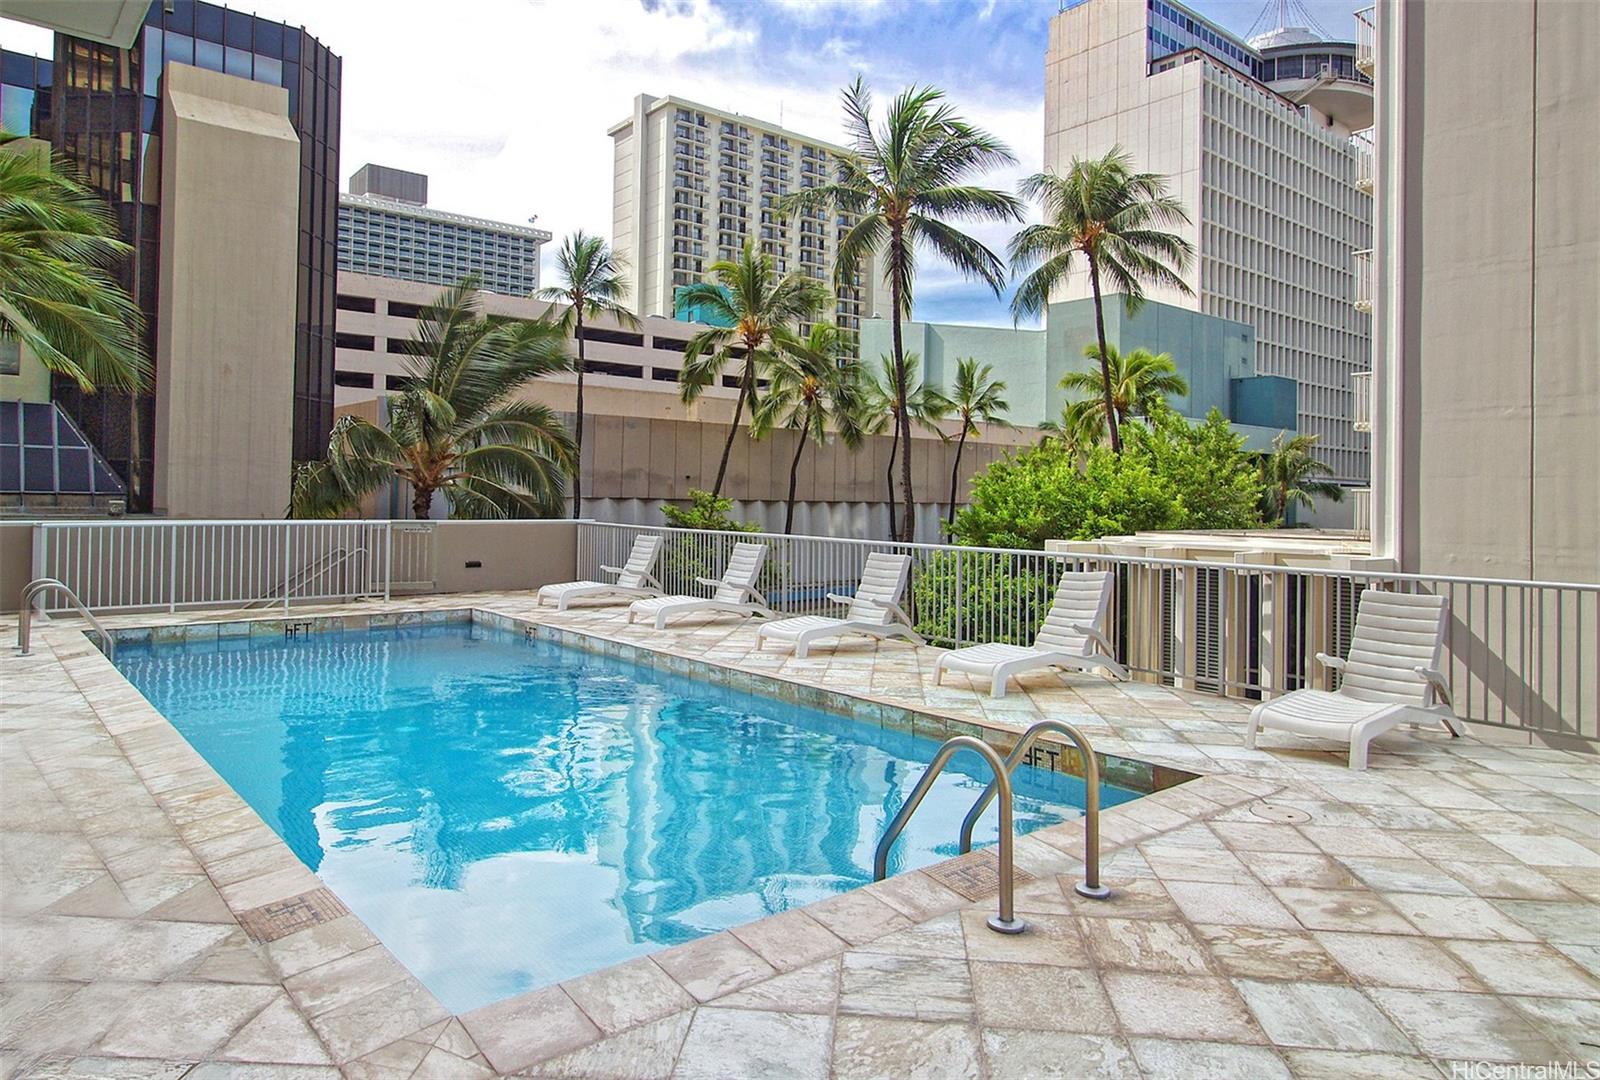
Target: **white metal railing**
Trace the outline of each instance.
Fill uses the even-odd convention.
[[[1370,6],[1355,12],[1356,27],[1357,27],[1355,64],[1356,68],[1371,78],[1375,75],[1376,61],[1376,6]]]
[[[830,609],[826,594],[853,590],[868,553],[888,551],[912,555],[914,570],[906,604],[918,629],[935,644],[955,646],[991,641],[1029,643],[1043,617],[1057,578],[1066,569],[1111,569],[1117,582],[1108,631],[1120,661],[1145,680],[1233,697],[1257,698],[1308,686],[1331,686],[1313,656],[1319,651],[1344,656],[1349,644],[1360,594],[1366,587],[1444,595],[1450,603],[1451,622],[1444,665],[1459,716],[1465,719],[1593,740],[1600,735],[1600,585],[1435,576],[1390,572],[852,540],[820,537],[712,532],[581,522],[577,540],[577,577],[601,580],[600,566],[621,564],[639,532],[664,536],[659,575],[667,592],[698,594],[695,578],[719,573],[735,541],[757,539],[771,548],[759,586],[775,611],[794,614]]]
[[[1348,493],[1352,499],[1353,519],[1352,527],[1355,532],[1371,535],[1371,501],[1372,492],[1370,488],[1351,488]]]
[[[252,605],[266,601],[282,605],[386,595],[390,580],[389,539],[392,523],[385,521],[53,521],[34,525],[33,576],[63,580],[94,611]]]
[[[1373,252],[1370,248],[1352,252],[1351,261],[1353,278],[1352,303],[1357,310],[1368,312],[1372,311],[1373,295]]]
[[[1372,372],[1351,373],[1350,379],[1353,398],[1351,417],[1354,430],[1369,433],[1372,429]]]
[[[1355,155],[1355,183],[1360,190],[1371,193],[1374,185],[1375,147],[1373,135],[1373,129],[1369,127],[1355,132],[1350,136],[1350,144]]]

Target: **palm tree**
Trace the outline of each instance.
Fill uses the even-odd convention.
[[[780,355],[801,348],[794,326],[812,320],[829,302],[824,284],[794,271],[778,281],[771,256],[757,250],[748,238],[737,261],[721,260],[709,267],[712,280],[691,284],[679,293],[683,302],[699,306],[718,324],[697,333],[686,346],[680,377],[680,395],[685,404],[694,403],[708,386],[717,385],[731,360],[740,359],[739,392],[712,493],[720,497],[735,437],[747,403],[753,415],[759,404],[759,381]]]
[[[967,437],[981,437],[980,423],[1003,427],[1011,426],[1005,417],[1009,410],[1009,403],[1002,397],[1007,387],[1006,382],[994,378],[991,365],[978,363],[975,358],[958,359],[956,380],[949,398],[951,409],[959,426],[956,451],[951,476],[947,529],[952,527],[955,515],[961,459]]]
[[[1157,402],[1169,396],[1186,396],[1190,389],[1168,353],[1154,354],[1141,347],[1124,356],[1114,345],[1107,347],[1108,356],[1102,358],[1099,347],[1092,344],[1083,350],[1086,357],[1099,362],[1096,368],[1068,372],[1058,383],[1062,389],[1084,395],[1081,399],[1068,404],[1064,411],[1062,428],[1086,448],[1104,440],[1108,429],[1106,407],[1108,400],[1117,426],[1125,423],[1132,415],[1147,415]],[[1108,375],[1111,381],[1108,393],[1105,381]]]
[[[897,436],[901,447],[901,478],[906,512],[903,539],[910,540],[913,523],[910,396],[901,322],[912,312],[916,252],[919,247],[952,264],[965,276],[984,282],[999,296],[1006,280],[1001,260],[983,244],[948,224],[945,217],[963,217],[1003,221],[1021,220],[1022,204],[1011,194],[968,183],[972,174],[1015,162],[1011,153],[998,139],[962,119],[937,88],[912,86],[892,100],[882,128],[873,128],[871,95],[860,76],[842,93],[850,148],[840,159],[835,181],[799,191],[779,202],[783,210],[832,208],[857,218],[838,246],[835,275],[839,284],[853,281],[861,263],[876,253],[882,257],[890,292]]]
[[[141,310],[118,284],[111,272],[133,252],[130,246],[119,240],[114,216],[100,199],[42,151],[0,149],[0,335],[14,338],[51,371],[72,379],[87,393],[100,388],[134,392],[148,384],[150,368],[142,346],[143,324]],[[20,137],[0,131],[0,148]]]
[[[796,448],[791,462],[784,532],[792,531],[798,472],[804,450],[810,442],[822,443],[831,425],[848,448],[856,448],[862,441],[857,370],[853,362],[840,363],[840,336],[837,326],[820,322],[812,327],[802,350],[779,354],[769,368],[770,386],[753,414],[752,430],[761,436],[780,425],[797,432]]]
[[[951,401],[941,391],[922,380],[920,354],[904,353],[906,379],[903,385],[898,379],[893,355],[881,355],[879,377],[864,372],[860,404],[861,416],[860,425],[865,433],[875,435],[892,430],[892,444],[885,475],[890,521],[890,538],[895,539],[900,533],[894,478],[895,465],[900,458],[900,430],[897,402],[900,387],[904,385],[908,415],[912,424],[933,434],[942,440],[948,439],[939,424],[951,411]],[[912,518],[915,511],[908,506],[906,517]],[[914,529],[914,519],[907,529],[908,534]]]
[[[1012,299],[1014,319],[1039,316],[1047,309],[1051,293],[1066,281],[1082,255],[1087,268],[1095,311],[1098,352],[1103,374],[1102,399],[1113,451],[1120,453],[1122,445],[1110,392],[1114,382],[1106,365],[1110,354],[1104,323],[1103,286],[1122,293],[1126,312],[1131,316],[1143,305],[1145,285],[1167,286],[1187,296],[1191,291],[1181,276],[1194,255],[1190,242],[1162,228],[1190,222],[1178,199],[1167,194],[1167,179],[1159,174],[1133,172],[1131,155],[1114,146],[1104,157],[1092,160],[1074,159],[1065,176],[1039,172],[1022,183],[1022,194],[1042,201],[1046,221],[1020,230],[1009,246],[1014,270],[1030,270]]]
[[[1290,509],[1297,504],[1310,509],[1318,496],[1339,503],[1344,497],[1344,488],[1323,478],[1334,474],[1329,466],[1313,457],[1311,452],[1318,435],[1304,433],[1291,436],[1281,431],[1273,440],[1271,451],[1262,458],[1262,474],[1265,487],[1266,516],[1280,526],[1285,525]]]
[[[554,411],[513,397],[528,380],[569,368],[565,333],[555,323],[490,319],[479,315],[475,280],[467,279],[421,309],[416,336],[408,348],[406,389],[390,398],[388,430],[347,415],[335,423],[325,460],[300,466],[295,476],[290,511],[295,518],[340,515],[395,476],[412,487],[414,516],[426,519],[435,491],[444,492],[453,518],[503,518],[553,516],[562,510],[563,476],[576,471],[577,448]]]
[[[608,316],[624,326],[637,326],[637,319],[622,303],[629,289],[622,260],[603,238],[579,230],[566,238],[557,254],[556,267],[566,284],[542,288],[537,295],[539,299],[568,305],[556,324],[576,340],[576,390],[574,436],[575,453],[580,464],[584,429],[585,323]],[[581,517],[581,465],[572,469],[572,518]]]

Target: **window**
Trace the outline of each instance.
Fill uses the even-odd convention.
[[[656,334],[653,338],[653,346],[658,349],[667,349],[681,352],[687,350],[688,340],[660,336]]]
[[[376,303],[373,298],[352,296],[344,294],[336,294],[336,307],[341,310],[345,310],[369,313],[375,313]]]
[[[375,377],[372,373],[351,371],[336,371],[334,377],[334,384],[339,387],[373,389],[375,383]]]
[[[389,391],[403,392],[408,389],[410,382],[410,377],[402,375],[389,374],[385,376],[385,389]]]
[[[390,300],[387,304],[387,314],[394,317],[414,319],[419,318],[421,314],[421,305]]]
[[[390,354],[411,355],[421,355],[425,347],[420,343],[405,339],[387,338],[385,345],[385,351]]]
[[[364,351],[373,351],[375,347],[375,340],[373,336],[347,333],[336,333],[335,338],[336,348],[348,349]]]
[[[663,381],[674,382],[678,380],[679,372],[675,369],[652,367],[651,372],[651,379],[654,381]]]
[[[593,341],[638,347],[642,347],[644,342],[643,335],[638,333],[633,333],[590,327],[585,327],[582,336],[584,341]]]
[[[587,360],[585,364],[586,371],[593,374],[599,374],[630,378],[643,378],[643,366],[613,363],[601,361]]]

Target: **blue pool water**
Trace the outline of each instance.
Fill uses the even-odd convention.
[[[118,646],[117,665],[300,857],[448,1007],[461,1011],[813,901],[870,881],[875,842],[938,748],[932,740],[477,625],[461,623],[281,639]],[[977,756],[964,752],[948,768],[894,851],[891,872],[954,856],[959,822],[988,779]],[[1078,815],[1085,789],[1078,779],[1025,766],[1016,776],[1016,821],[1022,832]],[[978,838],[991,843],[996,830],[992,808]],[[1106,805],[1137,796],[1107,785]]]

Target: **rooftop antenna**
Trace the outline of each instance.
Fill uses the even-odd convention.
[[[1332,40],[1332,36],[1316,19],[1301,0],[1266,0],[1264,7],[1244,37],[1248,40],[1259,34],[1296,27],[1303,27],[1313,31],[1325,40]]]

